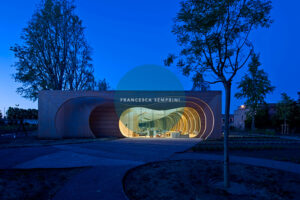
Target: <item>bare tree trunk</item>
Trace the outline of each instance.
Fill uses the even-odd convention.
[[[256,130],[255,129],[255,117],[256,116],[252,115],[251,128],[252,131]]]
[[[224,83],[226,99],[225,104],[225,117],[224,136],[224,187],[226,188],[230,187],[229,172],[229,158],[228,145],[229,127],[229,117],[230,107],[231,89],[231,82],[226,82],[228,83]]]
[[[287,134],[287,126],[286,117],[284,120],[284,134]]]

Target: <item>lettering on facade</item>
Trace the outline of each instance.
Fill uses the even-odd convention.
[[[120,102],[123,103],[176,103],[181,102],[181,100],[180,98],[170,97],[162,97],[146,98],[139,97],[137,98],[131,97],[129,97],[124,98],[120,98]]]

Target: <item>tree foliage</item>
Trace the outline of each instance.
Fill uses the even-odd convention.
[[[259,105],[255,116],[255,127],[261,129],[273,129],[280,133],[282,126],[280,125],[284,124],[286,118],[286,123],[288,123],[290,131],[290,133],[299,133],[300,129],[300,104],[296,101],[291,98],[286,94],[284,94],[286,93],[282,94],[282,99],[276,104],[269,104],[265,103]],[[246,127],[249,128],[251,127],[251,123],[252,117],[251,115],[247,115],[247,118],[245,122]]]
[[[271,5],[271,1],[267,0],[186,0],[181,3],[181,8],[175,19],[175,24],[172,31],[176,35],[178,44],[181,48],[179,55],[175,55],[171,54],[165,61],[165,65],[169,66],[177,59],[176,65],[181,69],[184,75],[193,77],[193,82],[197,84],[197,82],[216,83],[221,82],[224,86],[226,94],[225,113],[224,150],[224,183],[225,187],[229,187],[228,176],[228,164],[229,160],[228,151],[229,117],[231,89],[231,83],[236,74],[247,62],[253,51],[253,46],[249,38],[251,31],[261,27],[269,27],[272,22],[270,18]]]
[[[175,19],[175,24],[172,32],[177,36],[177,42],[182,48],[178,56],[171,54],[165,61],[166,66],[171,64],[178,57],[177,66],[181,68],[184,75],[191,75],[194,77],[193,81],[196,82],[208,72],[212,72],[211,76],[207,78],[209,83],[224,82],[222,83],[231,82],[238,70],[244,66],[251,54],[253,49],[253,45],[249,39],[249,35],[253,29],[261,27],[269,27],[272,21],[270,18],[271,1],[259,0],[193,0],[186,0],[181,3],[181,9]]]
[[[262,65],[261,64],[259,60],[259,55],[253,54],[251,60],[251,61],[248,66],[248,73],[244,75],[238,85],[238,89],[241,91],[235,94],[235,97],[240,98],[245,98],[246,100],[245,104],[246,104],[249,109],[249,115],[251,116],[252,120],[252,129],[254,129],[254,119],[258,109],[259,105],[261,105],[265,103],[265,98],[267,94],[274,91],[275,87],[271,85],[271,83],[266,73],[261,69],[258,67]]]
[[[198,74],[196,75],[192,78],[193,82],[192,92],[193,91],[197,91],[197,90],[201,91],[205,91],[209,90],[210,86],[207,82],[206,83],[202,74]]]
[[[7,119],[12,120],[16,120],[33,119],[38,119],[38,110],[36,109],[23,109],[15,107],[9,107],[9,108],[6,113]]]
[[[264,104],[260,104],[257,108],[255,116],[255,128],[262,129],[275,129],[275,127],[272,121],[272,120],[276,120],[276,119],[269,115],[269,111],[270,107],[267,103],[262,103]],[[253,127],[250,126],[254,125],[252,123],[253,116],[249,113],[248,112],[246,118],[245,123],[245,127],[248,129]]]
[[[281,96],[282,98],[280,102],[278,103],[277,108],[277,115],[279,119],[285,121],[289,121],[290,118],[293,112],[294,102],[286,93],[282,93]]]
[[[26,27],[23,31],[21,37],[22,43],[14,45],[11,49],[14,53],[17,60],[14,66],[16,70],[14,77],[16,81],[23,84],[16,91],[23,96],[32,100],[36,100],[39,90],[82,90],[93,89],[92,87],[94,82],[93,69],[91,62],[91,49],[85,38],[82,20],[74,13],[75,7],[73,1],[63,0],[45,0],[37,9]]]
[[[107,82],[105,78],[103,80],[99,80],[98,82],[95,90],[102,91],[107,91],[110,87],[108,82]]]

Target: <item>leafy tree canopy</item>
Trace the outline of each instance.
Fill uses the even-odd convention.
[[[268,78],[267,74],[261,69],[258,67],[262,65],[261,64],[259,60],[259,55],[253,54],[252,57],[251,61],[248,66],[248,72],[250,73],[245,74],[241,80],[238,85],[238,89],[241,91],[235,94],[235,97],[240,98],[246,98],[246,102],[245,103],[250,110],[250,115],[254,116],[257,110],[259,105],[265,103],[265,98],[267,94],[274,91],[275,87],[272,86],[270,81]]]
[[[96,89],[99,91],[106,91],[110,88],[109,83],[105,80],[107,79],[102,79],[104,80],[99,80],[97,84]]]
[[[85,38],[83,25],[81,19],[74,13],[75,7],[73,1],[63,0],[45,0],[37,9],[26,27],[23,31],[21,37],[22,43],[14,45],[11,49],[14,53],[17,60],[14,66],[16,70],[14,77],[16,81],[22,83],[22,86],[17,89],[17,92],[29,99],[36,100],[39,90],[82,90],[93,89],[92,87],[94,82],[93,69],[91,62],[91,49]]]
[[[284,120],[284,121],[288,120],[293,112],[293,106],[294,102],[286,93],[282,93],[281,96],[282,98],[280,102],[278,103],[277,108],[277,114],[280,120]]]
[[[238,70],[244,66],[251,55],[253,48],[251,41],[249,41],[249,35],[252,30],[261,27],[269,27],[272,22],[270,18],[271,1],[263,0],[188,0],[181,2],[181,9],[175,19],[175,24],[172,32],[177,36],[177,42],[182,48],[178,56],[171,54],[165,61],[165,65],[170,65],[177,57],[177,66],[181,68],[184,75],[193,75],[193,82],[202,81],[206,72],[212,72],[211,76],[206,77],[207,80],[213,80],[208,83],[218,83],[216,82],[230,83]]]
[[[271,0],[186,0],[181,3],[181,8],[177,15],[173,29],[173,33],[177,36],[177,41],[181,49],[179,55],[170,54],[165,61],[165,65],[169,66],[177,59],[177,65],[186,76],[192,76],[195,86],[202,82],[211,83],[211,84],[221,82],[224,86],[226,95],[225,108],[224,147],[224,186],[229,187],[228,165],[229,161],[228,151],[229,117],[231,90],[231,83],[236,74],[247,62],[253,51],[253,46],[251,42],[248,38],[252,30],[262,27],[269,27],[272,22],[270,18],[271,4]]]
[[[33,119],[38,119],[38,110],[34,109],[23,109],[15,107],[9,107],[9,108],[6,113],[8,119],[11,120],[16,120]]]

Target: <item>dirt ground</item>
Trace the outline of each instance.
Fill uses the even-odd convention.
[[[25,200],[29,199],[34,200],[47,200],[52,198],[55,194],[69,178],[83,170],[85,168],[71,168],[67,169],[38,169],[20,170],[12,169],[4,170],[0,170],[0,199],[3,200],[21,199]]]
[[[130,170],[124,178],[123,182],[126,195],[132,200],[158,200],[162,199],[175,200],[183,200],[234,199],[257,199],[261,200],[300,199],[300,175],[273,169],[236,164],[231,164],[231,188],[227,190],[223,189],[222,184],[223,169],[221,162],[213,161],[183,160],[181,161],[166,161],[147,164]]]

